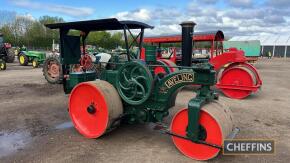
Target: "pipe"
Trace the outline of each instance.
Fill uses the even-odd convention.
[[[193,29],[196,24],[192,21],[185,21],[180,24],[182,27],[182,56],[181,65],[184,66],[191,66],[192,62],[192,53],[193,43],[192,39],[193,35]]]

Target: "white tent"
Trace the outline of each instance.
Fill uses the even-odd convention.
[[[273,56],[280,57],[290,57],[290,35],[270,35],[266,36],[236,36],[230,39],[229,41],[244,41],[259,40],[261,44],[261,54],[266,56],[270,52]]]

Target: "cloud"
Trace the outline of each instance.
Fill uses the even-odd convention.
[[[35,21],[35,18],[29,13],[27,13],[22,15],[18,14],[16,15],[16,19],[19,18],[23,18],[30,21]]]
[[[270,6],[282,8],[290,8],[290,4],[289,0],[267,0],[266,4]]]
[[[266,0],[258,2],[253,0],[198,0],[193,0],[184,7],[168,6],[164,6],[141,8],[133,10],[124,11],[113,14],[111,17],[115,17],[121,20],[135,20],[147,23],[156,27],[152,30],[146,30],[145,35],[154,35],[177,34],[181,33],[181,28],[179,24],[183,21],[191,20],[197,23],[195,31],[203,31],[222,30],[227,37],[237,35],[259,35],[272,34],[284,32],[290,33],[290,21],[290,5],[289,0]],[[45,11],[68,15],[72,17],[76,17],[81,18],[89,16],[93,14],[94,10],[88,7],[76,7],[60,5],[48,3],[36,2],[36,0],[11,0],[10,2],[16,6],[31,9],[45,10]],[[30,14],[25,17],[33,19]]]
[[[137,20],[141,21],[146,22],[150,20],[151,20],[152,16],[151,18],[151,12],[149,10],[145,9],[139,9],[131,11],[120,12],[115,15],[114,15],[111,17],[115,17],[121,20]]]
[[[43,10],[50,12],[52,12],[66,15],[74,17],[86,17],[91,15],[94,13],[94,9],[87,7],[76,7],[64,5],[53,4],[49,3],[45,3],[28,0],[10,0],[11,3],[16,6],[30,9]]]
[[[243,8],[252,7],[253,5],[253,1],[251,0],[228,0],[228,4],[235,7],[239,7]]]
[[[199,0],[199,2],[206,4],[215,4],[219,2],[219,0]]]
[[[152,30],[147,30],[146,34],[149,35],[156,35],[172,33],[176,33],[180,30],[178,30],[179,24],[178,26],[179,21],[176,19],[178,19],[182,16],[183,16],[179,11],[175,11],[171,9],[172,12],[167,12],[169,11],[165,9],[167,8],[157,8],[155,9],[139,9],[131,11],[126,11],[117,13],[110,17],[114,17],[120,20],[135,20],[147,23],[151,25],[155,25],[155,28]]]
[[[229,9],[225,11],[223,16],[229,17],[233,19],[263,19],[265,16],[267,11],[260,9],[254,9],[256,10],[250,9]]]
[[[197,24],[194,31],[203,31],[222,30],[227,37],[238,35],[258,35],[275,34],[283,32],[290,33],[290,28],[286,28],[290,26],[290,10],[285,9],[269,5],[270,0],[264,3],[258,5],[264,6],[257,9],[255,1],[247,0],[232,0],[227,3],[231,3],[231,7],[226,6],[221,8],[218,4],[210,5],[200,5],[200,2],[194,1],[186,5],[188,7],[178,8],[174,8],[165,6],[153,8],[142,8],[137,10],[127,11],[117,13],[113,16],[123,20],[128,19],[145,22],[156,27],[152,30],[146,30],[145,35],[155,35],[178,34],[181,32],[181,28],[179,24],[183,21],[190,20],[196,22]],[[276,3],[281,5],[281,1]]]
[[[273,15],[268,15],[270,16],[265,17],[265,23],[274,24],[281,24],[286,22],[285,18],[283,16]]]

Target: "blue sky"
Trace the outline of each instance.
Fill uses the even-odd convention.
[[[90,19],[103,17],[107,17],[115,14],[119,12],[134,10],[141,8],[152,8],[157,6],[176,7],[182,8],[186,6],[191,0],[179,0],[177,4],[175,0],[148,0],[144,1],[132,0],[101,0],[97,1],[91,0],[69,0],[65,1],[53,0],[32,0],[29,2],[35,2],[45,4],[51,4],[63,6],[69,6],[78,8],[83,7],[90,8],[94,10],[93,14],[81,18],[86,19]],[[32,15],[36,18],[45,15],[61,16],[67,19],[76,19],[70,16],[71,15],[57,13],[39,8],[40,9],[32,9],[28,7],[25,7],[16,3],[20,0],[0,0],[0,4],[6,4],[5,10],[16,11],[20,14],[26,14],[28,13]]]
[[[138,20],[149,24],[155,26],[155,30],[149,31],[149,35],[160,34],[170,34],[180,32],[180,28],[179,23],[185,20],[190,20],[194,21],[198,24],[196,28],[197,31],[214,30],[220,29],[229,35],[257,35],[278,34],[287,32],[290,33],[290,29],[286,28],[290,26],[290,4],[289,0],[146,0],[142,1],[138,0],[105,0],[100,1],[86,0],[69,0],[65,1],[53,0],[0,0],[1,4],[6,7],[0,10],[17,12],[17,16],[23,16],[32,19],[37,19],[41,16],[46,15],[63,17],[67,21],[71,21],[93,19],[113,17],[123,20],[125,19]]]

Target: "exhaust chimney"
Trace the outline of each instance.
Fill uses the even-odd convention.
[[[191,66],[192,64],[192,57],[193,39],[193,32],[194,26],[197,24],[192,21],[185,21],[180,24],[182,27],[182,56],[181,65],[184,66]]]

